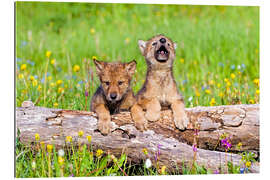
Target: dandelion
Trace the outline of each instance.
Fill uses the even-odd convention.
[[[84,133],[81,129],[78,133],[78,136],[81,137],[82,137]]]
[[[215,105],[216,103],[215,98],[211,98],[210,105],[211,106]]]
[[[45,145],[44,141],[41,141],[40,144],[43,149],[45,146]]]
[[[211,94],[211,90],[210,89],[206,89],[205,92],[207,94]]]
[[[220,82],[219,84],[218,82],[217,87],[220,88],[221,86]]]
[[[55,59],[51,59],[50,63],[53,65],[55,64]]]
[[[91,34],[95,34],[95,29],[93,28],[91,28],[90,31]]]
[[[58,89],[58,93],[60,94],[64,92],[64,88],[60,87]]]
[[[56,101],[53,105],[54,107],[58,107],[58,103]]]
[[[42,87],[43,86],[39,85],[38,86],[37,90],[40,91],[41,91]]]
[[[210,80],[209,83],[209,85],[214,85],[215,83],[215,81],[214,80]]]
[[[46,54],[45,54],[48,59],[51,55],[53,53],[50,51],[46,51]]]
[[[61,167],[64,163],[65,159],[61,156],[58,157],[58,162]]]
[[[258,86],[259,86],[259,79],[257,78],[253,80],[253,83]]]
[[[180,58],[180,61],[183,65],[184,61],[184,58]]]
[[[18,77],[19,79],[23,79],[24,77],[24,75],[23,74],[19,74]]]
[[[58,85],[60,85],[64,82],[61,80],[57,80],[56,83]]]
[[[91,141],[92,137],[90,136],[88,136],[86,137],[89,143],[91,143]]]
[[[231,74],[231,79],[234,79],[236,77],[234,73]]]
[[[150,168],[152,165],[152,163],[150,159],[148,159],[150,158],[146,159],[145,163],[145,167],[148,168]]]
[[[30,81],[36,80],[35,79],[35,77],[31,75],[30,77]]]
[[[243,143],[239,142],[236,147],[238,150],[241,150],[242,144]]]
[[[26,70],[27,66],[26,64],[22,64],[20,68],[22,71]]]
[[[48,76],[48,81],[51,81],[52,80],[52,76]]]
[[[143,148],[142,151],[146,156],[148,153],[147,149],[145,148]]]
[[[58,156],[59,156],[63,157],[65,153],[63,149],[60,149],[58,152]]]
[[[35,136],[36,141],[39,141],[40,139],[40,137],[38,133],[36,133]]]
[[[53,145],[49,144],[47,146],[47,150],[49,153],[52,152]]]
[[[96,56],[92,56],[92,60],[96,60],[98,58]]]
[[[231,85],[231,84],[229,80],[226,84],[227,87],[230,87]]]
[[[73,70],[74,72],[78,72],[80,70],[80,66],[78,65],[74,65]]]
[[[256,91],[257,96],[258,95],[260,94],[260,90],[258,88]]]
[[[225,77],[224,82],[228,82],[229,80],[230,79],[226,78]]]
[[[198,98],[199,96],[200,98],[200,94],[198,90],[197,91],[196,89],[195,94]]]
[[[162,166],[161,170],[161,174],[163,174],[163,176],[166,172],[166,166]]]
[[[52,87],[56,86],[55,85],[55,83],[51,82],[50,85]]]
[[[32,84],[33,86],[37,86],[38,82],[36,79],[34,80],[33,80]]]
[[[66,136],[66,142],[68,142],[68,143],[72,142],[72,137],[70,136]]]
[[[254,104],[255,103],[253,99],[250,99],[249,102],[250,104]]]
[[[251,165],[251,162],[249,161],[248,160],[245,164],[248,169]]]
[[[96,152],[96,156],[99,158],[102,156],[103,152],[101,149],[98,149]]]

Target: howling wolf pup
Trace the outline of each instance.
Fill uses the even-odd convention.
[[[176,83],[174,79],[172,66],[175,58],[175,54],[176,44],[171,40],[163,35],[158,35],[145,42],[146,41],[141,40],[138,41],[139,48],[142,54],[145,58],[147,65],[147,73],[145,82],[143,86],[136,96],[137,101],[131,109],[132,117],[134,121],[137,128],[142,131],[147,129],[147,121],[157,121],[160,117],[161,109],[165,109],[169,108],[172,109],[175,126],[181,130],[183,130],[187,127],[188,119],[185,113],[183,97],[179,92]]]
[[[131,83],[132,77],[136,69],[136,61],[134,60],[128,63],[108,63],[100,61],[94,60],[96,66],[96,70],[100,80],[101,84],[97,89],[91,100],[91,105],[90,110],[98,114],[98,128],[102,134],[107,135],[110,131],[111,127],[110,126],[111,119],[110,115],[113,114],[118,113],[121,111],[126,111],[130,110],[130,108],[135,102],[135,98],[132,90],[130,85]]]

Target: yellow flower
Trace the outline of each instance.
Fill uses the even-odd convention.
[[[90,31],[91,34],[95,34],[95,29],[93,28],[91,28]]]
[[[30,80],[32,81],[36,78],[34,76],[30,76]]]
[[[242,144],[240,141],[237,145],[237,149],[240,150],[241,150]]]
[[[66,142],[72,142],[72,137],[70,136],[66,136]]]
[[[80,66],[78,65],[74,65],[73,70],[74,72],[78,72],[80,70]]]
[[[65,159],[63,157],[59,156],[58,157],[58,162],[60,166],[64,164]]]
[[[125,42],[127,45],[130,41],[130,38],[127,37],[125,40]]]
[[[39,85],[38,86],[37,90],[40,91],[41,91],[42,87],[43,86]]]
[[[59,94],[64,92],[64,88],[60,87],[59,86],[58,91]]]
[[[218,82],[217,87],[220,88],[221,86],[220,82],[219,84]]]
[[[37,86],[38,82],[36,79],[34,80],[33,80],[32,84],[33,86]]]
[[[210,102],[210,106],[211,106],[215,105],[216,101],[215,102],[215,98],[212,98]]]
[[[224,81],[227,82],[228,82],[228,78],[225,78]]]
[[[231,86],[231,83],[228,81],[227,80],[226,86],[229,87]]]
[[[27,65],[26,64],[22,64],[20,68],[22,71],[26,69],[27,67]]]
[[[253,99],[250,99],[249,102],[250,104],[254,104],[255,103]]]
[[[194,61],[194,65],[197,65],[199,63],[196,61]]]
[[[47,146],[47,150],[50,154],[51,151],[52,153],[53,145],[48,144]]]
[[[53,53],[50,51],[46,51],[46,54],[45,54],[48,59],[51,55]]]
[[[51,81],[52,80],[52,76],[48,76],[48,81]]]
[[[197,90],[196,89],[195,94],[198,98],[200,95],[199,91]]]
[[[40,137],[38,133],[36,133],[35,136],[36,141],[39,141],[40,139]]]
[[[205,92],[207,94],[211,94],[211,90],[210,89],[206,89]]]
[[[55,83],[51,82],[50,85],[52,87],[56,86],[55,85]]]
[[[99,158],[102,156],[103,152],[101,149],[98,149],[96,152],[96,156]]]
[[[256,91],[257,96],[258,95],[260,94],[260,90],[258,88]]]
[[[234,73],[231,74],[231,79],[234,79],[236,77]]]
[[[183,65],[184,61],[184,58],[180,58],[180,61]]]
[[[246,166],[248,169],[251,165],[251,162],[249,161],[246,162]]]
[[[209,85],[214,85],[215,83],[215,81],[214,80],[210,80],[209,83]]]
[[[60,85],[64,82],[61,80],[57,80],[56,83],[58,85]]]
[[[23,74],[19,74],[18,77],[19,79],[23,79],[24,77],[24,75]]]
[[[50,63],[53,65],[55,64],[55,59],[51,59]]]
[[[81,137],[82,137],[84,133],[81,129],[78,133],[78,136]]]
[[[56,101],[53,105],[54,107],[58,107],[58,103]]]
[[[255,85],[259,86],[259,79],[257,78],[258,79],[254,79],[253,82]]]
[[[163,176],[166,172],[166,166],[162,166],[161,170],[161,174],[163,174]]]
[[[91,142],[92,137],[91,136],[87,136],[87,139],[90,144]]]
[[[221,92],[217,95],[220,97],[223,97],[224,96],[223,92]]]
[[[45,145],[44,141],[41,141],[40,144],[43,149],[45,146]]]
[[[145,148],[143,148],[142,151],[146,156],[148,153],[147,149]]]
[[[96,56],[92,56],[92,60],[96,60],[98,58]]]

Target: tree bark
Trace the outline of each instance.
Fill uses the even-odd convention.
[[[241,160],[241,156],[235,153],[240,151],[236,149],[236,145],[241,142],[243,151],[252,151],[259,155],[259,105],[235,105],[208,107],[204,107],[186,108],[187,115],[190,119],[190,123],[187,130],[181,131],[175,128],[172,118],[172,112],[169,110],[162,111],[162,115],[159,121],[155,122],[149,122],[147,131],[143,132],[138,131],[134,126],[129,112],[124,112],[112,116],[112,131],[110,135],[106,136],[101,135],[97,128],[97,118],[95,113],[83,111],[55,109],[34,106],[30,103],[24,102],[23,107],[16,107],[16,125],[20,132],[20,141],[24,144],[28,145],[35,141],[35,134],[39,132],[40,140],[48,144],[55,144],[56,148],[61,148],[66,145],[65,140],[66,136],[73,136],[75,146],[78,141],[78,130],[84,131],[84,136],[79,139],[80,143],[88,143],[86,138],[87,134],[92,136],[92,143],[94,150],[99,148],[105,151],[109,151],[113,154],[118,155],[125,152],[131,161],[137,163],[144,159],[149,158],[154,162],[156,154],[159,150],[159,164],[166,165],[169,169],[173,169],[176,165],[181,169],[183,163],[190,167],[194,158],[194,154],[192,146],[194,139],[194,130],[195,124],[199,124],[198,145],[198,149],[196,155],[196,160],[197,164],[202,165],[213,170],[223,167],[227,160],[232,160],[234,164],[239,164]],[[230,137],[232,144],[231,153],[225,153],[219,142],[219,138],[222,133],[227,133]],[[259,165],[252,163],[251,172],[259,172]],[[143,147],[148,150],[148,157],[142,151]]]

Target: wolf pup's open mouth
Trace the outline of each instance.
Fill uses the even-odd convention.
[[[162,46],[155,52],[155,59],[160,62],[165,62],[167,61],[169,56],[169,52],[164,45],[160,45]]]

